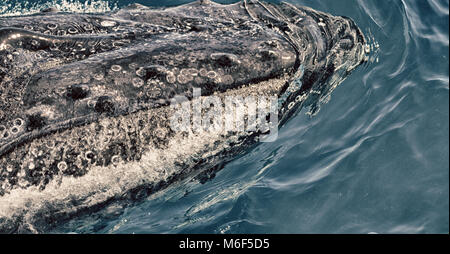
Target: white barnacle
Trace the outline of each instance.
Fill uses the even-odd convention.
[[[99,81],[103,80],[104,76],[102,73],[98,73],[94,75],[94,79]]]
[[[185,76],[188,82],[192,81],[194,78],[192,75],[187,75]]]
[[[30,151],[31,155],[35,156],[33,157],[38,157],[39,156],[39,152],[37,148],[33,147],[35,148],[31,148]]]
[[[184,60],[184,56],[182,55],[177,55],[176,54],[175,59],[180,62]]]
[[[189,70],[190,69],[181,69],[180,74],[182,75],[186,75],[184,76],[190,75]]]
[[[90,108],[94,108],[96,103],[96,101],[94,100],[90,100],[87,102],[87,106]]]
[[[133,86],[138,88],[144,85],[144,80],[143,80],[139,78],[133,78],[132,81]]]
[[[190,68],[189,70],[189,74],[193,76],[197,76],[198,74],[198,70],[194,68]]]
[[[292,58],[292,55],[288,54],[283,54],[281,58],[284,60],[288,60]]]
[[[24,123],[23,119],[20,118],[16,118],[13,122],[14,126],[21,127]]]
[[[137,67],[138,66],[137,63],[131,63],[127,66],[132,70],[135,70]]]
[[[57,164],[57,168],[62,171],[68,170],[67,169],[68,167],[66,162],[65,161],[61,161]]]
[[[49,49],[52,51],[58,51],[59,50],[58,46],[55,45],[57,44],[52,44]]]
[[[83,28],[87,31],[89,31],[93,29],[93,28],[92,24],[85,24],[87,25],[83,25]]]
[[[53,30],[57,28],[59,26],[56,24],[48,24],[47,27],[48,29]]]
[[[194,56],[189,56],[188,58],[189,62],[195,62],[196,61],[196,57]]]
[[[201,76],[207,76],[207,72],[208,73],[206,69],[205,68],[201,68],[199,72]]]
[[[171,83],[175,83],[176,82],[176,78],[174,74],[171,72],[169,72],[166,77],[167,81],[167,82]]]
[[[207,77],[211,79],[213,79],[217,77],[217,73],[214,71],[210,71],[207,73]]]
[[[84,158],[89,161],[91,161],[94,157],[95,156],[93,152],[92,151],[88,151],[84,154]]]
[[[180,84],[186,84],[188,81],[187,77],[183,75],[178,75],[177,80]]]
[[[145,69],[141,67],[136,70],[136,75],[140,77],[144,77],[145,75]]]
[[[288,109],[292,109],[292,108],[295,104],[295,102],[290,102],[288,105]]]
[[[64,30],[58,30],[57,34],[58,36],[62,36],[66,35],[66,31]]]
[[[112,65],[111,68],[112,71],[118,72],[123,69],[122,68],[120,65]]]
[[[234,80],[232,76],[230,75],[224,75],[221,79],[224,84],[229,85],[233,84]]]
[[[107,27],[112,27],[116,25],[116,22],[107,20],[102,21],[100,24],[102,25],[100,26]]]
[[[7,139],[9,136],[10,138],[10,135],[8,131],[4,131],[2,137],[2,138]]]
[[[46,147],[52,149],[50,148],[54,148],[56,144],[54,140],[48,140],[45,144]]]
[[[13,136],[14,135],[18,134],[20,130],[17,126],[12,126],[14,127],[10,128],[10,132]]]
[[[74,34],[78,33],[78,30],[75,28],[72,27],[67,30],[69,32],[67,33]]]
[[[161,89],[157,87],[153,87],[153,88],[147,91],[146,94],[148,97],[152,98],[156,98],[161,95]]]
[[[121,160],[119,155],[114,155],[113,157],[112,155],[111,161],[113,165],[117,166],[120,162],[120,160]]]
[[[126,43],[123,41],[116,41],[112,43],[113,47],[120,47],[125,45]]]

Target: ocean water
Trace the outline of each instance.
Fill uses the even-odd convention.
[[[271,143],[262,143],[245,155],[230,162],[211,180],[203,184],[181,182],[144,201],[112,215],[104,216],[100,213],[74,219],[54,229],[49,233],[358,233],[449,233],[449,0],[290,0],[289,2],[310,7],[333,14],[352,17],[374,47],[369,62],[352,73],[332,94],[329,102],[321,106],[319,113],[312,117],[303,110],[280,129],[278,139]],[[151,6],[171,6],[189,2],[189,0],[91,1],[71,0],[34,1],[8,0],[0,3],[0,15],[25,15],[46,7],[55,6],[65,11],[98,12],[113,10],[135,2]],[[224,4],[237,1],[217,1]]]

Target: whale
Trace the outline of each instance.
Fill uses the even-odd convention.
[[[119,204],[121,208],[139,202],[187,179],[201,183],[209,179],[228,162],[256,146],[274,133],[303,108],[309,108],[309,114],[317,114],[321,104],[329,100],[331,93],[353,70],[366,61],[366,39],[352,18],[330,14],[288,3],[271,3],[260,1],[244,1],[224,5],[209,1],[197,1],[179,6],[156,8],[133,4],[107,13],[66,13],[53,8],[35,14],[0,18],[0,233],[46,232],[66,221]],[[257,127],[249,128],[215,128],[203,127],[218,119],[217,123],[235,113],[220,107],[230,98],[237,100],[230,106],[249,102],[243,122],[248,123],[258,115]],[[266,107],[254,107],[261,98],[266,98]],[[173,128],[182,122],[186,128]],[[207,106],[195,111],[196,105]]]

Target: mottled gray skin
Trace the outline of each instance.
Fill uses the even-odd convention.
[[[226,93],[242,94],[250,84],[265,84],[282,81],[282,85],[266,93],[286,97],[280,106],[280,123],[283,123],[303,106],[310,105],[312,112],[316,110],[318,102],[330,93],[339,82],[331,80],[339,70],[339,81],[363,61],[364,37],[352,20],[288,4],[277,5],[254,1],[246,1],[231,5],[220,5],[206,0],[168,9],[152,9],[139,5],[133,5],[115,12],[100,14],[73,14],[54,11],[28,16],[0,18],[0,203],[8,211],[10,193],[31,190],[44,193],[48,184],[60,181],[67,177],[81,178],[93,168],[106,168],[139,164],[142,156],[152,149],[165,150],[176,135],[169,127],[167,106],[172,97],[179,94],[192,99],[192,87],[202,88],[202,95]],[[35,206],[32,199],[23,202],[25,207],[12,209],[9,216],[0,213],[0,232],[42,231],[50,228],[60,221],[69,219],[77,214],[95,211],[113,202],[141,199],[167,186],[172,182],[213,169],[238,155],[258,142],[254,135],[237,137],[243,142],[231,142],[232,133],[214,140],[214,156],[188,155],[175,162],[168,176],[143,180],[129,189],[122,186],[120,192],[88,204],[83,203],[91,194],[75,194],[64,204],[49,199]],[[301,88],[288,94],[286,90],[295,80],[302,67]],[[216,145],[229,142],[227,150]]]

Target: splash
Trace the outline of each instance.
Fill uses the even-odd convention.
[[[44,3],[40,2],[34,2],[11,0],[7,0],[0,3],[0,17],[8,16],[12,16],[27,15],[38,13],[45,9],[50,8],[55,8],[62,12],[83,13],[101,13],[106,12],[113,11],[118,9],[117,2],[113,1],[112,2],[100,0],[90,0],[86,1],[78,0],[51,0]]]
[[[365,32],[366,36],[367,42],[365,46],[366,59],[366,63],[374,63],[374,62],[378,63],[379,61],[380,50],[380,46],[379,42],[375,39],[375,37],[370,29],[368,29],[366,33]]]

